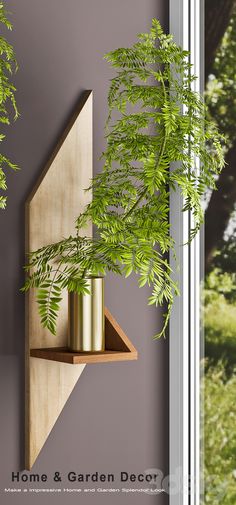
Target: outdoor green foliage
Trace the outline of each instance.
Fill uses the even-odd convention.
[[[233,269],[234,247],[233,240],[228,240],[223,243],[220,252],[216,253],[212,270],[206,278],[204,294],[205,353],[207,357],[205,361],[205,376],[202,383],[202,392],[204,400],[204,481],[205,493],[204,504],[216,505],[233,505],[236,501],[236,432],[235,427],[236,409],[235,405],[236,383],[235,367],[236,357],[236,275]]]
[[[234,220],[231,220],[230,232],[230,236],[228,236],[220,242],[218,250],[215,253],[212,262],[212,269],[217,268],[221,272],[229,273],[233,281],[235,280],[234,273],[235,275],[236,255],[236,243],[235,239],[236,231],[235,227],[232,226]],[[232,294],[234,301],[236,301],[236,297]],[[232,284],[232,290],[234,293],[234,287]]]
[[[209,274],[206,280],[204,294],[204,318],[205,340],[205,354],[209,359],[211,364],[216,363],[220,360],[224,359],[225,367],[228,375],[236,363],[236,278],[236,274],[224,271],[217,267]]]
[[[236,503],[236,433],[235,426],[236,410],[235,406],[236,384],[236,266],[235,213],[231,214],[235,206],[235,194],[232,190],[235,186],[235,160],[232,156],[229,160],[229,165],[226,166],[224,179],[219,189],[223,199],[212,207],[210,226],[214,220],[224,216],[223,224],[226,226],[229,218],[230,222],[221,242],[215,242],[217,250],[210,266],[211,270],[205,280],[204,301],[205,351],[207,358],[205,365],[205,377],[202,384],[205,408],[204,417],[204,437],[205,443],[204,466],[205,492],[203,504],[218,505],[232,505]],[[235,126],[236,110],[236,81],[235,77],[236,33],[236,10],[235,5],[231,18],[222,40],[217,50],[212,73],[208,78],[206,93],[206,101],[210,112],[219,129],[226,137],[227,150],[236,148],[236,130]],[[231,206],[227,203],[231,198]]]
[[[117,71],[111,82],[108,98],[109,113],[106,128],[106,149],[103,154],[104,170],[94,178],[89,189],[93,191],[93,201],[77,219],[75,236],[69,237],[55,244],[51,244],[31,254],[28,270],[33,269],[33,273],[28,277],[24,289],[38,288],[38,301],[42,324],[55,334],[56,330],[56,319],[63,289],[85,293],[87,289],[86,275],[106,274],[109,270],[127,277],[133,272],[139,274],[139,286],[152,285],[152,294],[149,299],[150,304],[168,304],[162,331],[158,336],[164,335],[172,306],[174,294],[179,292],[171,277],[171,271],[168,261],[168,253],[174,246],[169,227],[169,189],[179,188],[185,199],[183,211],[192,211],[195,219],[195,225],[191,233],[191,240],[198,231],[203,219],[201,199],[207,187],[215,187],[215,178],[224,164],[220,137],[213,122],[208,120],[201,96],[191,90],[191,85],[195,77],[191,75],[188,53],[174,43],[171,35],[165,35],[158,21],[154,19],[149,33],[138,35],[138,42],[129,48],[120,48],[107,54],[106,58]],[[97,226],[97,236],[93,239],[79,235],[89,220]],[[195,160],[197,156],[201,161],[201,169],[197,170]]]
[[[203,301],[204,308],[205,354],[207,358],[205,364],[205,377],[202,384],[205,407],[203,428],[205,444],[204,465],[204,482],[205,492],[203,504],[218,505],[233,505],[236,501],[236,456],[235,405],[236,383],[235,369],[236,364],[236,249],[234,233],[232,228],[232,235],[221,242],[212,262],[212,269],[205,279],[205,285]]]
[[[218,49],[216,55],[214,62],[213,73],[209,78],[206,91],[206,101],[210,111],[221,132],[226,136],[228,147],[230,147],[236,140],[235,118],[236,116],[236,91],[235,68],[236,38],[236,8],[235,6],[231,19],[224,36]]]
[[[235,428],[236,408],[235,396],[236,386],[236,376],[234,372],[231,376],[230,379],[226,380],[223,363],[218,363],[217,367],[210,367],[206,374],[202,383],[204,402],[204,414],[205,418],[204,433],[204,480],[205,494],[202,504],[217,505],[235,505],[236,501],[236,432]]]
[[[13,108],[15,119],[18,117],[18,112],[15,99],[15,93],[16,89],[11,80],[12,73],[17,69],[17,65],[13,48],[2,35],[0,37],[0,123],[6,124],[10,124],[10,112],[9,105],[11,104]],[[4,155],[0,154],[0,189],[5,191],[7,187],[5,169],[7,167],[16,170],[17,166],[8,159]],[[10,30],[12,29],[12,25],[7,17],[7,13],[4,7],[4,3],[0,0],[0,23]],[[7,198],[4,196],[0,196],[0,209],[5,209]],[[4,140],[6,134],[0,133],[0,141]]]

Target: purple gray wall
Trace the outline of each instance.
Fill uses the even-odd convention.
[[[8,176],[9,198],[7,210],[0,212],[1,254],[0,273],[1,282],[0,291],[1,330],[0,349],[0,388],[1,398],[0,421],[0,503],[25,505],[33,503],[31,495],[4,494],[4,487],[19,487],[11,482],[11,472],[21,470],[23,466],[24,373],[23,364],[24,332],[24,296],[18,293],[23,282],[24,246],[24,202],[40,173],[83,89],[94,89],[94,166],[97,171],[101,166],[98,158],[104,146],[103,129],[107,111],[106,99],[111,71],[103,58],[104,53],[114,48],[133,44],[138,33],[149,29],[152,17],[158,17],[166,28],[168,20],[168,3],[163,0],[49,0],[6,0],[7,7],[12,13],[13,33],[8,35],[16,50],[19,68],[16,78],[17,96],[21,117],[8,131],[8,139],[0,148],[22,168],[21,172]],[[93,365],[87,366],[38,459],[33,471],[50,475],[56,470],[64,474],[71,470],[78,472],[142,472],[149,468],[160,468],[165,476],[168,472],[168,341],[153,341],[151,337],[161,326],[161,312],[147,305],[148,289],[138,289],[135,278],[125,280],[111,276],[106,281],[106,304],[139,351],[139,362]],[[68,503],[107,505],[132,504],[139,505],[167,503],[167,495],[153,496],[133,493],[129,495],[68,495],[34,496],[36,504],[50,503],[58,505]]]

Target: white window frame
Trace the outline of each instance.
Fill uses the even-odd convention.
[[[170,356],[169,360],[170,370],[169,382],[170,386],[170,462],[169,466],[170,482],[170,505],[200,505],[200,367],[200,269],[201,250],[203,246],[202,236],[198,235],[189,246],[181,246],[188,241],[192,218],[190,213],[181,213],[183,203],[181,195],[173,192],[170,197],[170,220],[172,234],[175,240],[178,258],[179,271],[175,274],[180,287],[181,296],[176,299],[170,322]],[[199,77],[193,84],[195,91],[201,92],[203,88],[203,48],[204,38],[203,34],[204,0],[170,0],[170,23],[169,30],[174,36],[174,40],[185,49],[190,51],[193,68],[193,73]],[[171,259],[172,268],[176,271],[175,259]]]

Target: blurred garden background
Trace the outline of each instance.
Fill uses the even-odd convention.
[[[213,505],[236,505],[236,0],[205,0],[205,96],[212,118],[226,138],[225,158],[227,163],[217,182],[218,190],[206,196],[205,233],[205,285],[203,293],[203,315],[205,334],[205,356],[202,362],[203,369],[202,388],[202,400],[204,404],[202,437],[203,441],[203,474],[204,490],[202,503]]]

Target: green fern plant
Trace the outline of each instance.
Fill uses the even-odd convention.
[[[15,120],[18,116],[18,111],[15,98],[15,93],[16,89],[11,80],[12,73],[17,70],[17,65],[13,48],[3,36],[0,36],[0,123],[6,124],[10,124],[10,117],[9,104],[13,106]],[[7,189],[5,168],[10,168],[16,171],[18,167],[2,154],[0,154],[0,189],[6,191]],[[4,3],[0,0],[0,23],[9,30],[12,30],[12,25],[7,16],[7,13],[4,7]],[[6,207],[7,197],[0,195],[0,209],[4,209]],[[0,141],[4,140],[6,134],[0,133]]]
[[[156,337],[164,336],[173,303],[174,295],[178,293],[178,287],[173,281],[168,260],[168,252],[174,249],[174,242],[170,233],[169,218],[169,190],[179,188],[184,198],[184,212],[191,210],[196,221],[190,237],[191,241],[198,231],[203,220],[201,199],[207,187],[215,188],[215,178],[224,164],[220,137],[213,123],[208,121],[204,104],[200,96],[191,89],[192,82],[195,78],[191,73],[188,53],[174,43],[172,36],[164,34],[159,22],[154,18],[150,33],[138,35],[138,41],[130,48],[121,48],[106,54],[106,58],[117,71],[111,82],[108,98],[109,113],[106,128],[106,149],[103,154],[104,167],[101,173],[93,178],[89,191],[93,190],[93,200],[77,219],[75,235],[31,253],[29,264],[26,269],[29,273],[23,290],[37,287],[37,296],[42,324],[55,334],[57,317],[63,289],[85,293],[88,289],[86,282],[86,275],[106,274],[108,270],[127,277],[133,272],[139,275],[139,287],[147,284],[153,287],[148,303],[167,306],[162,330]],[[91,221],[97,227],[97,235],[92,239],[82,235],[81,230]],[[196,169],[195,158],[201,159],[200,171]]]

